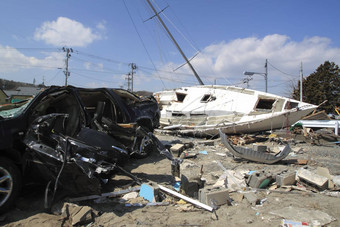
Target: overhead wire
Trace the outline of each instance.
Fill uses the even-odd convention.
[[[0,65],[7,66],[18,66],[25,67],[40,68],[48,68],[53,69],[57,69],[60,67],[52,66],[48,66],[36,65],[22,64],[10,63],[8,64],[0,63]]]
[[[173,82],[177,82],[185,84],[196,84],[196,82],[189,82],[182,80],[178,79],[174,79],[170,77],[160,76],[162,79]],[[147,71],[141,70],[142,72],[146,72]]]
[[[71,71],[72,74],[75,74],[82,77],[90,79],[96,79],[94,80],[104,82],[113,83],[113,81],[106,80],[100,79],[99,78],[94,76],[94,77],[89,76],[82,74],[79,73],[74,71]]]
[[[185,40],[189,43],[189,44],[195,51],[200,52],[200,50],[194,46],[192,42],[185,36],[183,32],[182,33],[180,29],[178,29],[178,28],[172,21],[165,13],[165,12],[160,9],[157,3],[154,2],[156,1],[153,1],[157,9],[162,12],[162,13],[167,20],[174,28],[183,38]],[[169,3],[168,6],[166,7],[169,7]],[[179,21],[178,17],[177,18]],[[183,24],[182,25],[183,27]]]
[[[154,64],[149,53],[139,32],[134,21],[128,8],[126,4],[125,0],[123,0],[124,5],[127,11],[131,21],[140,40],[149,58],[149,59],[154,67],[156,72],[157,72],[156,66]],[[159,76],[159,80],[160,79],[162,83],[164,88],[166,88],[165,84],[164,83]]]
[[[49,83],[54,80],[57,75],[62,71],[60,70],[58,70],[53,77],[46,82],[47,83]]]
[[[190,37],[190,41],[188,37],[189,36],[184,35],[184,34],[167,15],[166,13],[162,11],[162,14],[173,27],[183,38],[193,49],[197,52],[192,59],[188,60],[190,61],[194,58],[199,54],[202,54],[201,50],[198,47],[197,49],[196,43],[195,45],[193,41]],[[183,24],[176,15],[174,11],[173,11],[171,7],[168,7],[171,9],[172,13],[175,17],[180,23],[185,30],[185,28]],[[154,3],[157,9],[160,11],[160,8],[157,3],[153,0],[152,0]],[[208,78],[210,77],[204,77],[212,84],[213,82]],[[170,5],[165,1],[168,6]],[[210,68],[211,72],[214,72],[211,70]],[[185,65],[186,63],[182,64]],[[188,32],[187,33],[188,35]]]
[[[34,48],[18,47],[0,47],[0,49],[11,50],[32,50],[36,51],[40,50],[39,51],[43,50],[48,51],[55,51],[59,49],[57,48]]]
[[[284,74],[295,78],[299,76],[297,75],[295,75],[284,72],[273,65],[267,60],[267,63],[272,67],[278,71]]]
[[[74,69],[81,71],[96,72],[98,73],[111,74],[113,73],[118,75],[125,74],[125,70],[124,72],[104,67],[99,70],[90,69],[86,69],[74,68],[72,67],[73,70],[76,70]],[[100,68],[100,66],[98,66],[98,63],[91,62],[87,60],[82,59],[74,57],[73,58],[72,60],[80,61],[81,62],[88,63],[98,68]]]
[[[58,69],[66,66],[64,61],[62,66],[56,66],[36,65],[27,64],[9,63],[0,63],[0,65],[7,66],[15,66],[28,67],[43,68]],[[148,70],[165,73],[169,73],[182,76],[191,76],[191,74],[189,73],[178,73],[171,71],[157,69],[144,66],[138,66],[138,68],[142,68],[143,69]],[[104,69],[108,71],[98,70],[83,69],[77,68],[71,68],[74,70],[84,71],[102,73],[109,73],[124,74],[125,72],[120,71],[116,71],[112,69],[104,68]],[[129,63],[122,62],[117,60],[113,60],[108,58],[101,57],[96,55],[79,52],[79,53],[92,58],[103,60],[120,64],[124,64],[128,65]],[[97,63],[80,58],[74,55],[69,59],[82,62],[88,62],[95,65]],[[21,48],[24,49],[36,49],[34,50],[41,49],[46,49],[44,48]]]
[[[108,62],[111,62],[120,64],[124,64],[128,65],[130,63],[122,62],[120,61],[107,58],[98,56],[93,54],[85,53],[86,52],[77,51],[78,54],[90,57],[95,59],[104,60]]]
[[[155,33],[154,37],[153,35],[149,36],[153,39],[154,39],[158,49],[160,57],[160,61],[164,64],[166,63],[164,62],[169,62],[167,58],[167,57],[162,50],[161,46],[161,42],[164,40],[161,38],[161,34],[157,31],[160,31],[164,28],[154,29],[150,30],[150,27],[152,26],[145,26],[145,29],[149,30],[149,31],[148,34]],[[143,19],[143,15],[141,13],[139,9],[138,11],[140,19],[144,23],[146,22],[151,23],[158,27],[160,27],[160,25],[157,19],[153,20],[150,20],[156,16],[157,15],[154,15],[146,20]],[[153,13],[149,6],[147,5],[146,1],[142,1],[144,4],[144,8],[152,15]]]
[[[157,3],[156,4],[154,0],[153,2],[156,7],[159,13],[159,11],[161,11],[163,16],[166,17],[167,21],[168,21],[172,24],[175,29],[177,29],[177,32],[183,36],[192,47],[192,48],[196,50],[198,49],[194,47],[190,42],[184,35],[173,23],[165,14],[160,8]],[[155,21],[160,28],[160,30],[163,30],[163,32],[165,28],[164,28],[162,23],[158,20]],[[171,43],[173,43],[174,42],[172,37],[171,36],[168,32],[163,33],[167,36]],[[188,63],[184,63],[183,65],[187,64]],[[148,5],[147,8],[149,9]],[[154,14],[154,12],[151,13]],[[191,74],[190,74],[191,76],[193,75]],[[178,67],[179,68],[182,66]],[[196,83],[197,85],[197,82]]]

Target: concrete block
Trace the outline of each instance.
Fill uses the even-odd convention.
[[[199,201],[206,204],[210,206],[219,206],[228,203],[229,199],[229,194],[228,189],[224,188],[203,188],[199,190]]]
[[[321,176],[310,171],[305,169],[299,169],[297,172],[297,177],[301,180],[305,181],[310,184],[317,186],[320,189],[324,189],[328,187],[328,178],[323,176]]]
[[[334,188],[334,184],[332,180],[333,178],[333,177],[330,173],[328,169],[328,168],[321,167],[317,167],[316,173],[321,176],[327,177],[328,179],[328,189],[332,189]]]
[[[179,157],[180,155],[183,151],[185,149],[185,145],[183,144],[177,144],[173,145],[170,149],[170,150],[174,156]]]
[[[245,194],[239,193],[234,193],[236,192],[229,194],[230,198],[235,202],[238,203],[242,202],[244,195]]]
[[[139,196],[143,197],[144,199],[149,201],[150,202],[158,202],[159,198],[159,188],[157,184],[153,183],[145,183],[141,185],[141,190],[140,188]]]
[[[196,176],[188,178],[186,176],[182,174],[181,177],[181,188],[180,188],[184,193],[190,197],[195,198],[197,199],[198,197],[199,189],[203,187],[204,186],[204,182],[197,176],[198,177],[194,177]]]
[[[276,182],[279,187],[289,185],[294,185],[296,182],[296,173],[295,171],[293,172],[285,172],[280,174],[276,176]]]
[[[266,188],[272,180],[272,176],[264,173],[265,172],[253,172],[249,177],[247,181],[248,186],[254,188]]]
[[[226,170],[219,178],[215,184],[214,183],[213,187],[224,187],[228,189],[230,191],[228,192],[235,191],[245,188],[246,187],[247,187],[246,183],[244,179],[244,174],[242,171]]]
[[[247,199],[250,204],[255,205],[259,203],[260,201],[260,200],[254,192],[247,192],[249,193],[244,193],[244,197]]]
[[[332,181],[335,186],[340,187],[340,175],[335,175],[337,176],[333,176]]]
[[[94,221],[95,216],[96,216],[91,207],[87,206],[79,206],[75,204],[69,203],[64,203],[63,207],[61,211],[62,212],[61,216],[68,219],[71,223],[73,227],[75,225],[79,226],[88,224]]]

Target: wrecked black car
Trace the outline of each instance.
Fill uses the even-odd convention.
[[[58,185],[62,185],[64,189],[76,190],[78,194],[85,188],[93,192],[100,190],[100,185],[107,182],[110,177],[117,169],[129,175],[129,173],[120,167],[125,162],[131,157],[140,158],[146,157],[152,150],[156,149],[166,156],[175,165],[171,155],[152,133],[159,123],[159,111],[157,103],[153,97],[141,98],[123,89],[98,88],[94,89],[78,88],[70,86],[66,87],[53,86],[38,94],[35,98],[24,105],[12,110],[0,111],[0,211],[3,211],[12,204],[22,185],[22,181],[32,170],[36,170],[42,177],[54,185],[54,194]]]

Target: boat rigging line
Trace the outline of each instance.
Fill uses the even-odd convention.
[[[146,0],[152,10],[155,14],[159,21],[162,25],[163,27],[166,31],[176,47],[184,59],[187,63],[190,68],[198,81],[201,84],[199,85],[204,85],[203,81],[201,79],[194,68],[193,67],[188,59],[181,49],[178,44],[161,18],[150,1],[151,0]]]

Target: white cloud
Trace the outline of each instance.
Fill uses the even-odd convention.
[[[106,27],[105,24],[106,26],[106,21],[101,21],[103,22],[99,22],[96,26],[97,29],[102,31],[106,31]]]
[[[90,70],[91,68],[92,63],[90,62],[85,62],[84,65],[85,69]]]
[[[294,41],[286,35],[272,34],[262,38],[252,37],[236,39],[229,42],[223,42],[212,44],[204,48],[199,55],[194,58],[191,62],[198,73],[206,84],[212,84],[216,78],[219,84],[230,84],[243,86],[241,80],[246,77],[242,74],[245,71],[264,72],[265,59],[268,59],[268,87],[269,92],[284,94],[276,88],[280,84],[280,89],[286,89],[292,81],[297,82],[299,78],[300,63],[303,62],[303,67],[304,75],[307,76],[316,70],[318,66],[328,60],[340,65],[340,48],[332,47],[331,40],[325,37],[307,37],[301,41]],[[264,81],[262,76],[254,76],[250,84],[252,89],[264,90]],[[183,76],[188,81],[193,81],[197,84],[188,66],[184,66],[177,72],[190,73],[192,76],[188,78]],[[169,68],[176,68],[173,63],[169,63],[162,69],[169,71]],[[176,75],[169,79],[176,80]],[[182,84],[179,86],[184,86],[188,84]]]
[[[82,47],[87,45],[93,42],[93,41],[102,39],[102,37],[99,33],[95,33],[91,28],[85,26],[81,23],[71,19],[64,17],[58,17],[56,21],[47,21],[43,23],[41,27],[37,28],[34,37],[36,40],[40,40],[44,41],[48,44],[55,46],[63,46]],[[105,25],[106,24],[102,23],[97,26],[101,31],[105,30]]]
[[[63,54],[58,52],[40,53],[46,56],[40,59],[36,57],[31,56],[27,56],[22,53],[18,50],[14,48],[7,46],[0,46],[0,56],[1,72],[15,72],[21,70],[19,69],[23,69],[36,68],[34,67],[45,69],[49,69],[53,68],[54,69],[59,68],[64,66],[64,58]]]
[[[83,65],[85,69],[90,70],[94,70],[103,71],[104,67],[104,64],[102,63],[97,63],[85,62]]]
[[[228,43],[222,42],[217,44],[213,44],[204,48],[201,55],[198,55],[192,62],[197,69],[207,75],[215,75],[225,77],[229,77],[237,75],[241,75],[243,71],[247,70],[252,71],[264,71],[265,58],[278,68],[285,72],[297,74],[302,61],[306,72],[312,72],[321,64],[327,60],[334,61],[339,64],[340,62],[340,49],[330,47],[331,40],[324,37],[316,37],[306,38],[300,42],[292,41],[288,36],[276,34],[266,36],[262,39],[252,37],[234,40]],[[276,71],[274,69],[269,67],[270,71]]]

